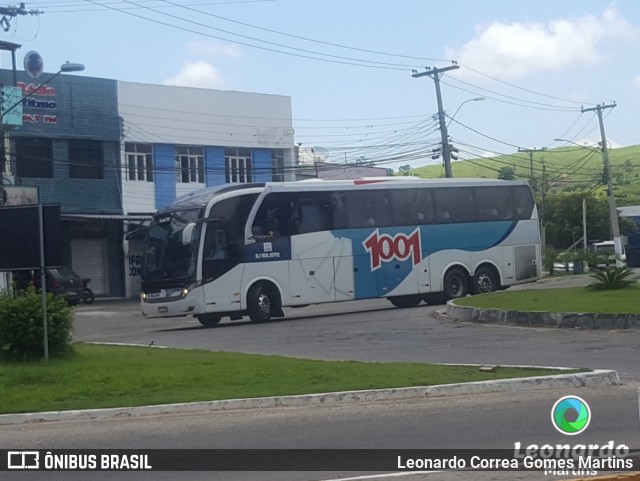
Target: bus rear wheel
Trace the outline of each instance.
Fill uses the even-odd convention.
[[[265,284],[258,284],[251,287],[247,295],[247,312],[252,322],[257,323],[262,323],[270,321],[272,316],[272,310],[275,300],[271,290]]]
[[[399,308],[407,308],[416,307],[422,301],[422,297],[419,295],[406,295],[402,296],[394,296],[388,298],[392,305]]]
[[[475,275],[472,280],[473,284],[472,289],[475,294],[480,294],[493,292],[498,289],[498,282],[495,274],[492,269],[485,267],[481,267],[477,269]]]
[[[460,269],[454,268],[447,272],[444,278],[444,294],[447,299],[453,299],[465,297],[469,291],[469,285],[467,276]]]
[[[201,325],[207,328],[215,327],[220,323],[221,319],[221,315],[215,314],[210,313],[208,314],[203,314],[196,316]]]

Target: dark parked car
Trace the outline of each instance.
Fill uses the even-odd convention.
[[[70,305],[77,305],[82,299],[84,290],[82,278],[69,267],[63,267],[59,268],[51,268],[45,269],[46,288],[47,292],[64,296]],[[41,283],[39,271],[21,271],[13,273],[18,288],[24,289],[32,282],[36,288],[40,288]]]

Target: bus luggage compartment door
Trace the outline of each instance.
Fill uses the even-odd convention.
[[[537,278],[538,270],[536,260],[536,245],[528,245],[526,246],[514,246],[514,252],[516,272],[516,281],[520,281]]]
[[[335,301],[335,287],[333,257],[325,257],[323,258],[297,259],[289,261],[290,280],[291,304],[310,304]]]

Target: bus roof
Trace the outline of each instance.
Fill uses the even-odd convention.
[[[301,190],[318,189],[323,190],[333,188],[346,188],[360,186],[372,186],[372,188],[391,187],[401,188],[416,187],[437,187],[441,186],[456,187],[461,187],[487,185],[503,186],[506,185],[528,185],[524,180],[511,180],[511,181],[496,179],[476,178],[452,178],[422,179],[415,177],[405,177],[401,176],[395,177],[389,177],[365,178],[350,180],[321,180],[323,179],[295,182],[267,183],[266,186],[274,188],[274,190]]]
[[[230,192],[250,189],[261,188],[265,188],[265,183],[249,183],[245,184],[227,184],[199,189],[179,197],[169,204],[159,209],[157,213],[160,214],[176,210],[186,210],[206,206],[210,200],[217,196]]]
[[[227,184],[200,189],[179,197],[170,204],[159,209],[157,213],[161,214],[172,211],[192,209],[206,206],[212,199],[220,195],[234,191],[239,193],[245,190],[270,188],[277,191],[297,191],[343,189],[353,190],[363,188],[367,189],[386,188],[435,187],[445,186],[454,187],[465,187],[485,185],[501,186],[508,185],[529,185],[523,180],[508,180],[477,178],[451,178],[423,179],[407,176],[390,176],[344,180],[334,180],[312,179],[304,181],[237,184]]]

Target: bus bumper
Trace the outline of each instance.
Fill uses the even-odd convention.
[[[141,301],[141,308],[144,316],[153,318],[164,317],[176,317],[192,315],[202,310],[198,308],[199,298],[193,292],[189,292],[184,298],[173,298],[162,300],[155,299],[151,301],[145,299],[143,294]]]

